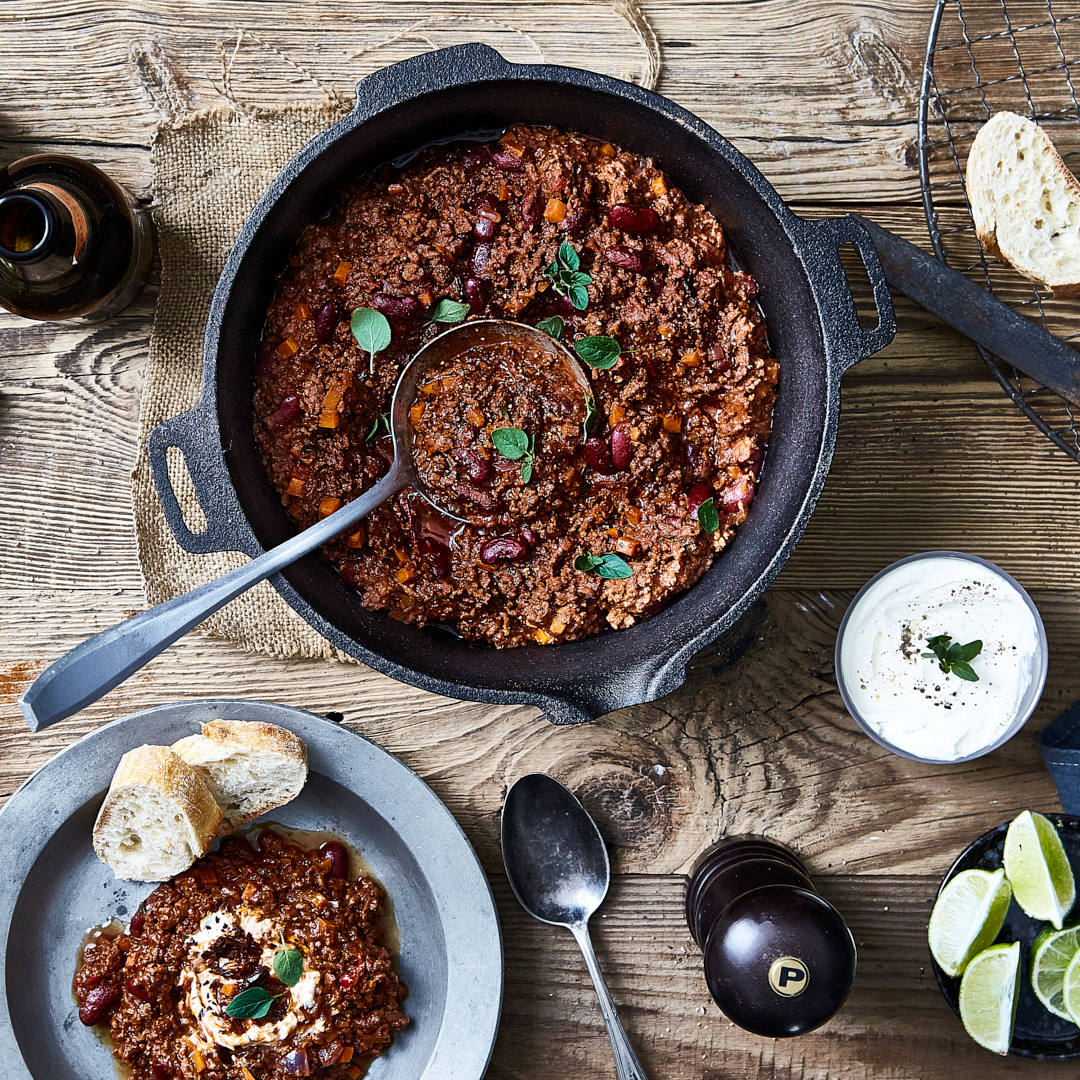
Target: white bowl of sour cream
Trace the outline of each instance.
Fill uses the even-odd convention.
[[[873,740],[899,756],[928,763],[960,763],[987,754],[1011,738],[1027,721],[1041,697],[1047,674],[1047,643],[1043,623],[1030,596],[1010,575],[986,560],[959,552],[934,550],[897,561],[870,579],[851,602],[841,624],[834,655],[839,689],[849,713]],[[962,679],[953,671],[943,673],[929,641],[947,634],[954,645],[982,641],[981,651],[969,662],[978,680]]]

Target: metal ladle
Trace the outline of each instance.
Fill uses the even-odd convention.
[[[597,993],[614,1054],[618,1080],[647,1080],[646,1073],[634,1053],[596,959],[588,931],[588,921],[607,895],[610,878],[610,867],[605,845],[592,818],[573,794],[554,778],[540,772],[522,776],[509,790],[502,812],[501,842],[504,865],[514,894],[528,913],[540,921],[569,929],[580,947]]]
[[[414,469],[411,447],[409,413],[423,379],[434,367],[470,349],[485,345],[519,342],[563,358],[569,371],[591,398],[589,379],[573,354],[548,335],[526,324],[490,319],[464,323],[445,332],[420,349],[399,375],[392,399],[390,425],[394,456],[387,474],[369,490],[314,525],[248,563],[181,596],[124,620],[73,648],[44,671],[19,698],[19,706],[31,730],[37,732],[77,712],[125,680],[155,656],[237,596],[353,526],[380,505],[407,487],[415,489],[441,513],[457,520],[465,520],[438,504],[424,489]]]

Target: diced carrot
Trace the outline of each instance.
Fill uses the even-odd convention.
[[[504,182],[500,182],[497,191],[497,196],[500,201],[504,201],[508,198],[509,190],[507,186]]]
[[[555,223],[559,223],[565,218],[567,210],[567,206],[562,200],[555,198],[550,198],[546,205],[543,216],[548,222]]]
[[[243,1076],[245,1080],[255,1080],[254,1076],[246,1066],[241,1066]]]
[[[285,494],[296,497],[302,497],[306,491],[306,481],[300,477],[294,476],[290,478]]]
[[[657,329],[659,334],[666,339],[671,337],[674,332],[672,328],[662,323]]]
[[[610,538],[615,539],[619,534],[619,530],[613,527],[610,527],[605,530],[606,535]]]
[[[350,1062],[354,1054],[354,1048],[350,1046],[344,1048],[338,1060],[342,1063],[346,1064]]]
[[[669,432],[676,433],[681,430],[681,420],[679,417],[665,416],[662,421],[664,430]]]
[[[358,1078],[362,1076],[362,1070],[356,1066],[350,1066],[348,1072],[349,1080],[358,1080]]]
[[[566,628],[566,624],[560,617],[556,616],[549,625],[549,630],[552,635],[557,636],[563,633]]]
[[[205,1070],[206,1066],[204,1058],[201,1052],[197,1049],[192,1052],[192,1063],[197,1073],[200,1073]]]
[[[361,525],[352,533],[346,535],[346,546],[350,548],[359,548],[364,545],[366,538],[366,533],[365,528]]]
[[[614,157],[616,152],[615,148],[611,143],[606,143],[601,146],[599,151],[602,156],[609,157]]]
[[[325,395],[320,407],[319,427],[329,429],[338,428],[339,420],[337,409],[342,399],[342,390],[338,387],[332,387]]]
[[[641,429],[638,427],[631,427],[629,431],[630,437],[633,442],[637,442],[640,438],[641,434]]]
[[[293,356],[300,349],[298,344],[292,337],[288,337],[277,346],[275,352],[283,359],[287,359]]]
[[[660,175],[652,179],[651,186],[652,193],[657,196],[661,196],[667,193],[668,188],[664,176]]]
[[[634,556],[638,553],[640,544],[635,540],[629,538],[623,537],[616,542],[615,548],[617,553],[621,555]]]
[[[414,569],[410,566],[404,566],[395,572],[395,577],[400,584],[404,585],[415,579],[417,575]]]
[[[318,514],[320,518],[326,517],[333,513],[341,507],[342,503],[340,499],[332,496],[324,496],[320,501]]]
[[[556,640],[552,635],[542,628],[538,628],[534,634],[534,639],[541,644],[549,644]]]
[[[339,285],[343,285],[347,282],[348,275],[351,269],[352,263],[347,261],[340,261],[333,276],[333,281]]]
[[[625,516],[632,525],[637,526],[640,524],[642,517],[641,511],[636,507],[630,506],[625,509]]]
[[[394,551],[395,556],[400,563],[405,564],[409,563],[409,555],[400,548],[395,546]]]
[[[479,428],[484,426],[485,420],[484,413],[472,406],[470,406],[465,413],[467,419],[472,426]]]
[[[418,298],[422,304],[426,307],[431,305],[434,299],[433,293],[425,289],[418,294]]]
[[[312,310],[308,304],[302,302],[297,304],[294,310],[294,314],[297,319],[301,321],[306,321],[312,319]]]
[[[618,424],[620,422],[625,418],[626,412],[621,404],[615,404],[612,408],[609,418],[612,425]]]
[[[338,382],[343,391],[350,389],[354,386],[355,382],[353,374],[351,371],[344,371],[339,377]]]
[[[410,422],[413,426],[417,425],[422,417],[425,407],[422,402],[417,402],[410,408]]]
[[[405,190],[402,184],[395,182],[387,185],[387,192],[391,194],[397,194],[402,192]]]
[[[682,355],[679,361],[681,365],[688,367],[696,367],[701,365],[701,358],[700,353],[696,350],[690,350]]]

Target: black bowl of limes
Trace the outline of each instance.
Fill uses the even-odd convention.
[[[975,1041],[998,1053],[1045,1060],[1080,1058],[1080,1028],[1071,1015],[1080,1016],[1080,903],[1076,903],[1076,880],[1080,878],[1080,818],[1062,814],[1035,814],[1026,811],[1010,823],[1004,823],[977,838],[959,857],[942,880],[929,927],[933,969],[943,996]]]

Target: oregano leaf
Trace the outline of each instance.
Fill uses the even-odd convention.
[[[709,534],[715,533],[719,527],[719,518],[713,497],[709,497],[700,504],[697,511],[697,518],[700,525],[705,532]]]
[[[497,451],[504,457],[510,460],[521,460],[529,451],[529,438],[522,429],[514,427],[503,427],[495,429],[491,432],[492,441]]]
[[[369,355],[369,370],[373,375],[375,354],[385,349],[391,343],[392,333],[389,322],[382,313],[372,308],[361,307],[353,311],[350,324],[352,333],[357,342]]]
[[[427,320],[428,324],[434,323],[455,324],[463,321],[470,312],[470,305],[447,298],[442,298],[435,306]]]
[[[263,988],[258,986],[252,986],[242,992],[231,999],[226,1009],[226,1015],[234,1018],[247,1019],[260,1019],[266,1016],[273,1002],[280,995],[273,995]]]
[[[580,358],[591,367],[598,370],[608,370],[615,365],[621,354],[621,348],[619,342],[614,338],[603,335],[597,335],[581,338],[573,343],[573,349]]]
[[[556,315],[541,320],[535,325],[537,329],[556,340],[561,339],[564,331],[564,321],[561,317]]]

